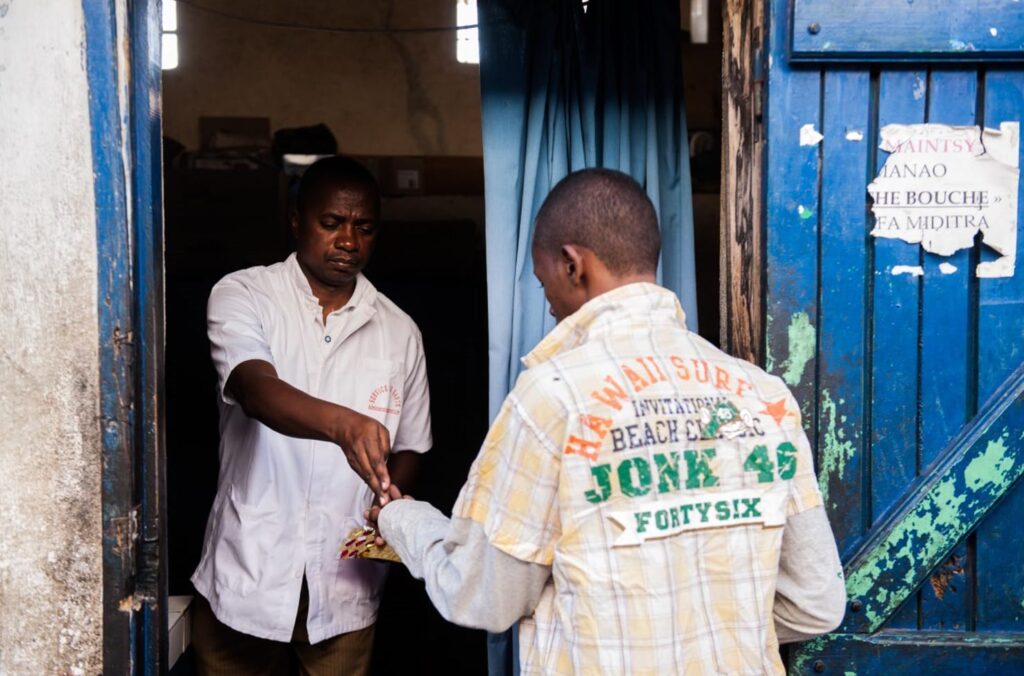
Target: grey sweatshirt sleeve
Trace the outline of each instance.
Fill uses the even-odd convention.
[[[491,545],[479,524],[467,519],[449,519],[428,503],[403,499],[390,502],[380,513],[378,524],[382,536],[393,547],[413,576],[424,580],[428,596],[444,618],[458,625],[498,632],[506,630],[519,619],[532,613],[551,575],[550,567],[518,560]]]
[[[845,581],[833,534],[824,507],[819,506],[788,518],[784,530],[773,614],[779,643],[802,641],[833,630],[840,624],[844,616],[846,601]]]

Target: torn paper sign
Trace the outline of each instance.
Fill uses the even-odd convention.
[[[872,235],[918,243],[927,251],[946,256],[973,246],[975,235],[980,231],[983,243],[1002,256],[997,261],[979,263],[977,275],[981,277],[1013,276],[1016,255],[1019,166],[1019,122],[1003,122],[998,130],[971,126],[950,126],[937,124],[887,125],[881,129],[881,149],[890,153],[876,178],[868,187],[876,220]]]

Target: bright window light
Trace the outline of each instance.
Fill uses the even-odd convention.
[[[478,21],[477,16],[477,5],[476,0],[457,0],[456,13],[456,26],[475,26],[471,28],[456,30],[457,50],[457,59],[459,63],[474,64],[479,64],[479,49],[478,28],[475,27]]]
[[[164,0],[162,4],[161,17],[162,28],[161,57],[161,70],[175,69],[179,64],[179,57],[177,27],[177,4],[175,0]]]
[[[162,32],[177,32],[177,21],[176,0],[164,0],[162,4],[161,16],[162,20]]]
[[[176,33],[162,33],[162,42],[161,65],[163,70],[167,70],[177,68],[179,59],[178,50],[178,37]]]

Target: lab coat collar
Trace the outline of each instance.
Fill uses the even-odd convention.
[[[332,316],[344,311],[350,311],[361,318],[363,324],[376,312],[376,301],[378,292],[371,282],[360,272],[356,280],[356,286],[352,296],[346,305],[330,314]],[[303,303],[314,311],[318,322],[322,323],[322,307],[318,298],[313,294],[309,282],[297,261],[297,255],[293,253],[285,260],[285,265],[289,269],[291,281]]]

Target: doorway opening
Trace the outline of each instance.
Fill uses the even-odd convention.
[[[178,63],[163,74],[165,213],[168,586],[171,597],[194,595],[189,578],[199,561],[206,522],[216,490],[219,440],[216,383],[206,333],[206,302],[213,284],[231,271],[281,261],[293,250],[287,225],[294,183],[311,155],[342,153],[359,159],[377,177],[382,189],[382,227],[376,252],[365,273],[374,285],[414,319],[423,334],[431,392],[434,450],[425,455],[414,495],[449,513],[487,429],[487,324],[482,145],[478,65],[460,62],[456,31],[395,32],[405,28],[455,26],[459,0],[396,0],[374,4],[272,0],[255,6],[238,0],[178,0],[172,31]],[[691,42],[689,1],[682,0],[681,53],[691,151],[700,333],[718,344],[719,189],[722,105],[720,1],[710,0],[707,44]],[[421,583],[394,565],[383,594],[376,635],[374,673],[483,673],[487,667],[484,633],[451,626],[432,608]],[[171,673],[190,673],[188,654]]]

